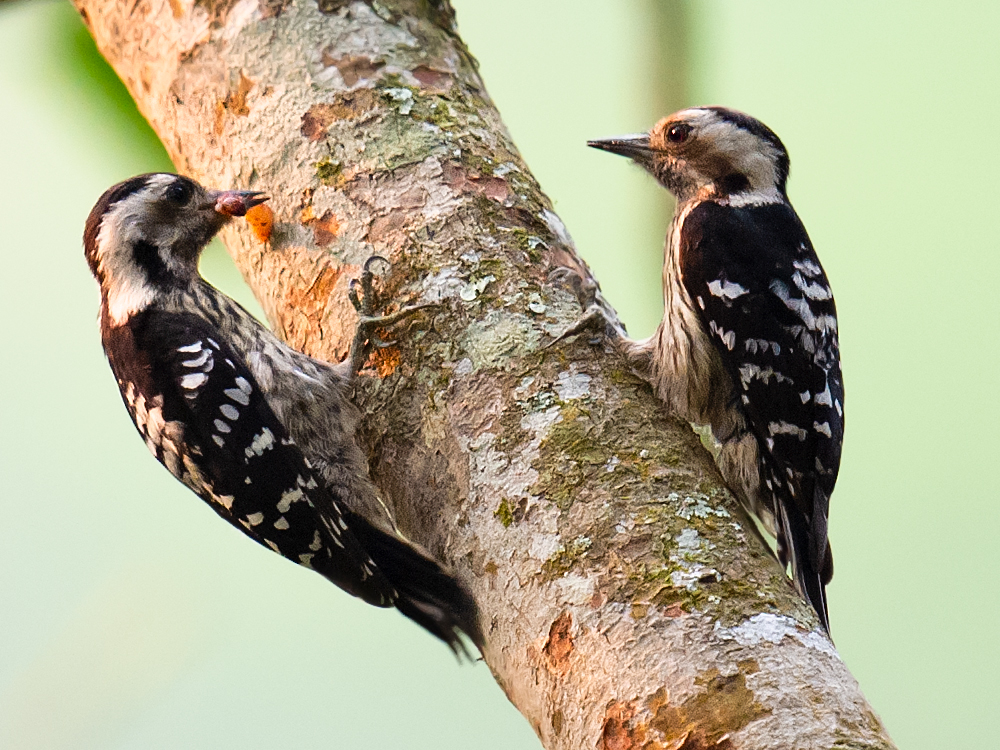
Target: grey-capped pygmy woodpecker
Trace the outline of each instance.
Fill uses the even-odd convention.
[[[462,631],[481,649],[484,643],[475,602],[463,586],[425,552],[399,535],[368,474],[367,462],[354,437],[360,414],[349,395],[373,328],[392,324],[417,308],[382,317],[373,315],[373,274],[367,262],[359,285],[364,297],[351,294],[360,316],[349,358],[336,366],[307,356],[283,343],[237,303],[207,283],[198,272],[198,260],[206,244],[227,221],[268,199],[257,192],[208,190],[187,177],[159,172],[137,176],[108,189],[92,209],[84,233],[84,253],[101,290],[100,327],[104,348],[127,409],[139,433],[157,460],[222,518],[259,544],[298,564],[316,571],[344,590],[378,607],[394,607],[463,654]]]
[[[844,426],[844,401],[836,313],[832,290],[806,231],[787,196],[789,156],[779,137],[760,121],[740,112],[720,107],[696,107],[665,117],[648,133],[590,141],[592,147],[629,157],[648,171],[678,199],[667,237],[663,270],[664,316],[653,337],[623,345],[638,372],[644,374],[673,413],[693,423],[710,426],[722,475],[739,500],[776,537],[779,561],[790,566],[797,589],[812,604],[826,632],[830,632],[825,587],[833,575],[833,559],[827,535],[829,504],[839,470]]]

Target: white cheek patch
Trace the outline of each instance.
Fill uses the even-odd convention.
[[[129,281],[120,284],[108,294],[108,311],[110,320],[113,325],[120,325],[124,323],[135,313],[149,306],[155,300],[155,294],[149,286],[142,282]]]
[[[163,291],[150,282],[146,271],[135,256],[134,249],[138,243],[143,241],[157,248],[159,262],[174,274],[182,276],[192,273],[190,264],[165,248],[175,248],[190,229],[181,222],[166,221],[151,208],[151,203],[162,199],[165,189],[176,182],[176,176],[168,174],[147,176],[141,188],[111,205],[102,217],[94,248],[97,264],[97,274],[101,281],[105,297],[106,310],[112,326],[120,326],[136,313],[150,306]]]
[[[150,305],[156,297],[155,290],[149,285],[145,273],[136,265],[132,252],[132,244],[138,238],[131,236],[136,233],[136,215],[141,204],[139,196],[145,197],[143,191],[114,205],[104,216],[96,239],[99,274],[105,279],[107,291],[107,307],[110,320],[113,325],[121,325],[132,315]]]

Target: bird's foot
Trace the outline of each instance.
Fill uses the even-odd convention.
[[[375,288],[375,274],[373,267],[377,264],[385,264],[387,271],[392,265],[387,259],[377,255],[371,257],[365,262],[360,279],[353,279],[349,284],[348,296],[358,315],[358,319],[348,358],[352,373],[357,373],[363,366],[371,348],[385,348],[391,346],[392,342],[386,342],[375,334],[376,329],[390,327],[417,312],[437,305],[432,303],[404,307],[396,312],[385,315],[376,314],[379,308]]]
[[[622,337],[622,329],[620,321],[611,315],[603,305],[595,303],[590,305],[576,321],[554,339],[546,344],[542,348],[547,349],[572,336],[589,331],[614,341]]]

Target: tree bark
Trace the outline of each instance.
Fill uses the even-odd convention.
[[[365,259],[375,253],[393,260],[386,288],[396,302],[441,304],[395,335],[400,344],[375,356],[356,394],[366,416],[360,437],[380,488],[404,532],[454,568],[479,600],[488,643],[484,657],[497,680],[549,749],[894,748],[842,661],[773,558],[741,523],[709,457],[688,425],[672,419],[602,337],[585,334],[555,342],[595,296],[596,284],[511,141],[456,30],[448,0],[74,0],[92,32],[181,170],[212,186],[267,190],[275,224],[266,243],[240,222],[223,237],[279,335],[310,355],[336,362],[345,355],[354,318],[345,290]]]

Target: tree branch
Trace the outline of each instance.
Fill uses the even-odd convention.
[[[358,397],[366,416],[362,436],[377,481],[406,533],[454,567],[479,599],[488,643],[485,659],[504,690],[549,748],[892,748],[881,722],[771,555],[744,529],[709,457],[687,425],[666,417],[647,386],[632,376],[606,343],[575,336],[545,348],[578,319],[597,288],[565,230],[516,151],[453,25],[453,14],[446,0],[206,0],[75,1],[104,53],[121,76],[180,169],[209,185],[268,190],[276,221],[265,244],[243,224],[228,229],[225,240],[279,335],[311,355],[336,362],[346,354],[354,313],[347,300],[347,283],[373,252],[393,259],[387,287],[397,301],[443,303],[399,336],[399,349],[382,351],[372,363],[376,376],[361,379]]]

